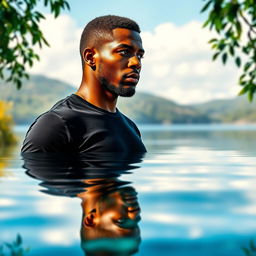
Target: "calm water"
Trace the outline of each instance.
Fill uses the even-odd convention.
[[[22,159],[19,154],[19,146],[4,151],[0,157],[0,245],[4,242],[12,242],[18,233],[22,236],[22,247],[31,249],[28,255],[84,255],[82,248],[84,246],[92,252],[96,246],[114,248],[120,253],[98,254],[91,255],[128,255],[137,250],[134,255],[161,255],[234,256],[245,255],[241,247],[249,247],[250,240],[256,239],[256,142],[256,126],[144,126],[140,127],[145,144],[149,152],[142,160],[118,157],[113,160],[108,158],[103,160],[58,158],[57,160],[45,157]],[[88,217],[88,230],[82,230],[82,217],[88,206],[94,208],[91,202],[106,210],[115,209],[115,214],[120,215],[117,222],[105,225],[104,232],[111,238],[103,241],[100,231],[94,232],[90,221],[95,217]],[[83,237],[83,232],[102,239],[94,243],[87,243]],[[24,127],[17,127],[16,132],[20,137],[24,136]],[[4,252],[8,255],[9,250],[4,245]],[[104,219],[108,221],[107,213]]]

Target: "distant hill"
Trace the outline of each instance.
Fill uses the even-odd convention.
[[[190,107],[179,105],[169,100],[160,97],[145,93],[137,92],[133,97],[129,98],[118,98],[118,107],[122,112],[126,114],[134,120],[139,123],[202,123],[209,123],[214,121],[213,119],[209,118],[209,116],[197,110]]]
[[[207,103],[191,105],[186,106],[177,104],[172,101],[146,93],[137,92],[132,98],[124,98],[120,97],[118,101],[118,108],[125,114],[134,120],[138,123],[201,123],[224,122],[256,122],[255,103],[251,104],[244,98],[225,100],[212,101]],[[57,101],[75,92],[76,89],[70,85],[61,81],[37,75],[38,76],[31,76],[30,80],[25,81],[21,90],[17,90],[14,85],[8,84],[0,83],[0,100],[13,101],[13,107],[12,112],[14,119],[17,124],[24,124],[31,123],[37,116],[51,108]]]
[[[37,75],[38,76],[31,76],[30,80],[26,80],[20,90],[17,90],[15,86],[11,84],[0,83],[0,99],[13,102],[12,114],[14,119],[17,124],[31,123],[38,115],[46,111],[57,101],[65,97],[75,91],[75,88],[68,84],[54,79],[50,79],[46,77]]]
[[[233,99],[219,100],[212,101],[202,104],[195,104],[187,106],[203,113],[207,115],[212,119],[216,120],[220,122],[229,123],[256,123],[256,101],[250,103],[246,96],[239,96]]]
[[[41,76],[31,76],[30,80],[25,82],[21,90],[16,90],[15,86],[8,84],[0,84],[1,99],[13,102],[13,108],[12,112],[14,119],[17,124],[30,123],[40,114],[46,111],[55,103],[59,100],[75,92],[75,88],[68,84],[60,81]],[[208,123],[212,121],[205,115],[189,107],[180,106],[171,101],[145,93],[137,93],[134,97],[128,98],[119,98],[118,108],[125,114],[137,122],[144,123]]]

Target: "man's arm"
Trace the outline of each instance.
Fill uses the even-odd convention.
[[[68,128],[64,120],[55,113],[52,110],[40,116],[33,124],[32,124],[27,133],[21,150],[22,153],[27,152],[66,152],[71,148],[70,141],[70,136]]]

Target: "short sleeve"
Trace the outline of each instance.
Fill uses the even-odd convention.
[[[35,122],[32,124],[27,133],[21,150],[22,153],[29,152],[68,152],[68,144],[70,147],[70,136],[67,125],[66,126],[65,121],[52,111],[49,111],[37,118]]]

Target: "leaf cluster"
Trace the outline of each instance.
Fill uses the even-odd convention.
[[[37,11],[36,7],[39,0],[0,0],[0,18],[2,25],[0,27],[0,78],[8,82],[13,82],[19,90],[22,84],[22,78],[29,78],[26,68],[27,63],[31,68],[33,65],[35,60],[39,61],[39,55],[34,51],[34,46],[39,46],[40,48],[44,45],[50,46],[49,45],[42,32],[39,26],[40,21],[45,18],[43,14]],[[56,17],[60,14],[61,10],[65,8],[70,9],[66,0],[44,0],[44,6],[49,7],[51,12]]]
[[[242,249],[243,251],[246,256],[255,256],[256,254],[256,247],[253,240],[250,240],[249,247],[250,248],[244,247]]]
[[[22,245],[22,236],[21,238],[20,234],[17,234],[16,240],[11,243],[5,243],[2,245],[0,245],[0,256],[5,256],[6,254],[4,252],[4,247],[5,247],[9,250],[11,254],[9,255],[16,256],[23,256],[27,254],[28,251],[29,253],[29,248],[24,249]]]
[[[239,84],[243,87],[239,94],[241,95],[247,93],[251,102],[256,91],[256,0],[208,0],[200,12],[209,12],[208,17],[203,26],[208,28],[217,32],[217,37],[210,40],[209,42],[214,52],[212,59],[214,60],[221,57],[222,63],[225,64],[229,58],[233,59],[237,67],[242,69],[242,73],[239,79]]]

